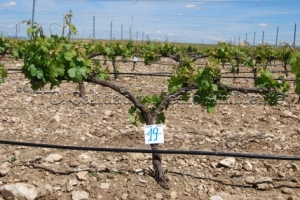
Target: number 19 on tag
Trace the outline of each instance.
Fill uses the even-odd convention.
[[[144,126],[145,142],[145,144],[149,144],[164,143],[164,137],[163,128],[163,124],[158,124],[154,125],[148,125]]]

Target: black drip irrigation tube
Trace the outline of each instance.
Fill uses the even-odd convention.
[[[227,152],[205,151],[199,151],[193,150],[195,151],[179,150],[160,150],[140,149],[136,149],[114,148],[103,148],[91,147],[69,146],[60,145],[46,144],[32,143],[24,142],[10,141],[4,140],[0,140],[0,144],[14,145],[25,146],[38,147],[45,148],[66,149],[73,150],[96,151],[114,152],[131,153],[149,153],[172,154],[177,154],[194,155],[198,155],[221,156],[238,157],[247,158],[267,159],[280,160],[289,160],[300,161],[300,156],[291,156],[273,155],[255,154],[243,153]]]

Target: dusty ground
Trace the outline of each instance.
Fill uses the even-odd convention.
[[[84,195],[88,195],[87,199],[203,199],[209,199],[217,194],[225,200],[292,199],[300,199],[300,161],[261,160],[257,159],[237,158],[233,167],[225,167],[218,163],[226,157],[210,156],[163,155],[163,163],[170,185],[170,191],[161,188],[150,175],[151,161],[151,154],[80,151],[14,146],[0,144],[0,188],[8,184],[25,183],[31,185],[38,194],[38,199],[83,199]],[[77,90],[75,84],[65,83],[49,92],[49,88],[33,93],[28,82],[19,72],[8,76],[5,83],[0,85],[0,140],[8,140],[52,144],[99,147],[135,148],[150,149],[149,145],[144,145],[143,124],[136,128],[131,124],[127,113],[131,105],[126,99],[106,88],[93,84],[85,83],[89,99],[84,101],[72,93]],[[299,156],[300,126],[300,106],[295,103],[298,97],[293,93],[279,106],[273,107],[263,104],[261,98],[256,105],[249,104],[252,95],[240,95],[236,93],[226,102],[221,103],[212,114],[206,113],[205,109],[197,105],[175,101],[166,112],[165,135],[165,142],[161,147],[165,149],[220,151]],[[165,77],[120,76],[116,82],[137,94],[159,93],[166,90]],[[136,72],[171,72],[173,61],[166,60],[149,67],[138,62]],[[20,68],[19,62],[4,58],[5,68]],[[119,63],[121,72],[131,72],[132,63]],[[236,79],[235,85],[250,85],[254,80]],[[99,103],[93,105],[88,100]],[[56,89],[59,93],[53,93]]]

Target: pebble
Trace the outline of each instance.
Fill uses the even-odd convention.
[[[69,185],[76,186],[78,183],[79,182],[75,179],[71,179],[68,183]]]
[[[294,171],[296,172],[300,172],[300,167],[296,164],[293,163],[291,164]]]
[[[50,154],[46,159],[46,161],[51,163],[56,162],[58,162],[62,160],[63,156],[59,154]]]
[[[216,169],[218,164],[219,163],[213,162],[210,163],[210,164],[212,168]]]
[[[273,150],[276,151],[277,151],[282,149],[280,145],[276,144],[275,143]]]
[[[257,188],[257,189],[262,190],[266,191],[264,190],[270,190],[274,188],[273,184],[269,183],[258,183],[260,184],[256,184]]]
[[[101,183],[100,188],[103,189],[108,189],[110,187],[110,183]]]
[[[147,183],[147,181],[142,179],[139,179],[139,182],[143,183]]]
[[[298,197],[294,196],[290,196],[286,199],[289,200],[298,200]]]
[[[283,194],[294,194],[294,191],[290,188],[283,188],[282,191]]]
[[[143,175],[144,173],[143,174],[143,169],[134,169],[134,173],[135,172],[139,175]]]
[[[85,153],[81,154],[80,154],[77,159],[79,162],[86,163],[93,161],[92,160],[91,156]]]
[[[0,177],[4,176],[9,172],[10,172],[12,164],[8,162],[3,163],[0,167]]]
[[[142,160],[146,157],[141,153],[134,153],[130,155],[132,156],[130,157],[132,157],[134,161],[141,160]]]
[[[272,183],[272,178],[268,177],[265,177],[258,179],[254,182],[255,184],[264,183]]]
[[[45,184],[45,188],[48,192],[52,193],[53,191],[53,187],[49,184]]]
[[[56,122],[60,122],[60,117],[58,112],[56,115],[55,114],[53,118]]]
[[[298,116],[293,114],[291,111],[286,110],[282,113],[284,114],[279,115],[281,116],[279,117],[290,118],[298,119]]]
[[[265,190],[263,191],[273,189],[274,187],[272,180],[272,178],[268,177],[265,177],[261,178],[255,181],[254,183],[257,189],[260,190]]]
[[[1,194],[4,198],[5,199],[18,199],[35,200],[38,196],[38,191],[37,191],[35,186],[28,184],[21,183],[17,183],[15,184],[11,184],[2,186],[0,189]]]
[[[89,199],[89,194],[87,192],[83,191],[73,191],[72,194],[72,200],[84,200]]]
[[[249,161],[245,161],[244,166],[243,164],[243,169],[245,169],[247,171],[252,171],[253,170],[253,166],[252,165]]]
[[[256,179],[252,176],[247,177],[245,178],[245,182],[248,184],[253,184],[255,180]]]
[[[278,171],[278,176],[281,178],[285,177],[285,173],[280,171],[279,173]]]
[[[158,193],[155,195],[156,199],[162,199],[163,197],[164,196],[160,193]]]
[[[223,200],[223,198],[222,197],[218,195],[213,195],[215,196],[211,196],[210,199],[211,200]]]
[[[127,193],[123,193],[121,198],[122,200],[126,200],[128,196],[128,194]]]
[[[21,121],[20,118],[16,117],[12,117],[11,119],[13,123],[19,123]]]
[[[80,171],[82,172],[78,172],[76,175],[79,180],[87,180],[88,177],[86,176],[88,173],[88,171]]]
[[[104,114],[106,115],[104,116],[109,116],[113,113],[109,110],[105,110]]]
[[[171,191],[170,194],[171,199],[176,199],[177,197],[177,192],[175,191]]]
[[[72,192],[70,191],[74,190],[74,186],[68,184],[66,189],[67,189],[68,192]]]
[[[208,191],[208,194],[211,195],[215,193],[216,192],[214,187],[210,187]]]
[[[30,102],[34,99],[31,97],[27,97],[25,100],[25,101]]]
[[[227,158],[226,158],[220,161],[219,164],[226,167],[231,168],[233,168],[234,167],[236,163],[236,159],[233,157],[229,157]]]

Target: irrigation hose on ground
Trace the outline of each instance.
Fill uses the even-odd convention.
[[[205,151],[199,151],[193,150],[195,151],[179,150],[160,150],[140,149],[136,149],[114,148],[100,148],[92,147],[70,146],[58,145],[48,144],[30,143],[26,142],[10,141],[4,140],[0,140],[0,144],[14,145],[25,146],[38,147],[45,148],[66,149],[73,150],[96,151],[114,152],[133,153],[149,153],[172,154],[176,154],[195,155],[199,155],[222,156],[236,157],[249,158],[266,159],[281,160],[289,160],[300,161],[300,156],[291,156],[275,155],[255,154],[243,153],[227,152]]]

